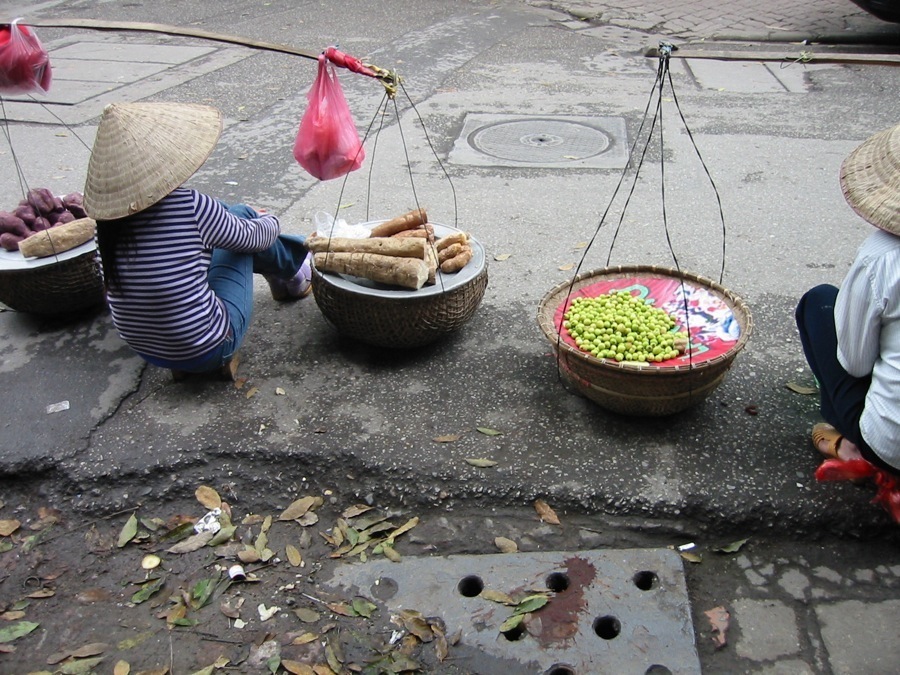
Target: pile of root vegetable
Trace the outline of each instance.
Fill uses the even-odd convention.
[[[417,290],[436,283],[438,270],[444,274],[458,273],[471,261],[473,254],[467,233],[457,231],[436,239],[434,226],[429,222],[426,210],[420,208],[398,217],[383,222],[372,228],[368,238],[327,237],[314,235],[307,239],[307,246],[314,255],[314,265],[319,272],[351,275],[388,285]]]
[[[82,203],[83,195],[77,191],[62,197],[55,196],[48,188],[33,188],[28,191],[13,212],[0,211],[0,245],[7,251],[19,251],[24,257],[42,257],[59,253],[86,242],[94,236],[95,222],[86,216]]]

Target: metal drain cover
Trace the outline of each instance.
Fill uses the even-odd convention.
[[[325,586],[369,597],[394,613],[406,608],[445,620],[447,635],[461,631],[460,645],[476,649],[491,658],[514,660],[523,666],[515,672],[552,675],[700,674],[700,669],[682,563],[676,552],[668,549],[626,549],[616,550],[406,558],[397,563],[379,560],[339,567]],[[498,628],[514,612],[512,607],[487,599],[486,590],[502,592],[513,598],[550,590],[550,602],[530,616],[526,629],[502,634]]]
[[[452,163],[482,166],[565,168],[625,168],[628,160],[625,124],[623,118],[575,116],[512,116],[477,114],[467,114],[462,133],[455,143],[449,158]]]

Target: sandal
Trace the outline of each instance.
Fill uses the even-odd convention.
[[[825,423],[818,423],[813,426],[811,435],[813,443],[817,450],[827,457],[834,459],[841,459],[838,453],[838,448],[843,437],[832,425]],[[825,451],[820,448],[821,441],[827,441],[827,445]]]

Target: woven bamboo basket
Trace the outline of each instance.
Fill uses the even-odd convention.
[[[374,346],[402,349],[424,346],[458,330],[469,321],[482,301],[488,282],[488,268],[483,248],[477,241],[470,237],[470,244],[473,249],[473,258],[465,268],[456,274],[442,275],[439,271],[437,284],[417,290],[401,290],[384,287],[352,277],[323,273],[313,267],[312,286],[316,302],[326,319],[343,335]],[[433,223],[437,235],[442,236],[459,230]]]
[[[74,255],[61,254],[58,260],[39,265],[14,269],[0,268],[0,302],[13,309],[20,312],[49,316],[60,316],[71,315],[100,305],[105,301],[96,250],[92,244],[73,249]]]
[[[551,289],[541,301],[538,313],[538,322],[544,334],[553,346],[560,371],[580,393],[604,408],[620,414],[634,416],[664,416],[680,412],[702,401],[719,386],[752,332],[752,316],[741,298],[713,281],[693,273],[655,266],[618,266],[586,272]],[[737,341],[724,353],[711,359],[680,365],[653,364],[637,365],[593,356],[564,341],[559,335],[555,320],[557,310],[570,295],[599,281],[631,277],[650,278],[658,277],[679,279],[711,292],[727,305],[741,328]]]

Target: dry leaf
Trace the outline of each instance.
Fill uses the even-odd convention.
[[[539,499],[534,502],[535,509],[541,520],[551,524],[560,525],[560,521],[554,511],[543,499]]]
[[[222,502],[221,498],[215,489],[204,485],[202,485],[196,489],[195,496],[200,504],[210,510],[221,508]]]
[[[295,567],[300,567],[302,564],[302,555],[296,547],[292,545],[286,545],[286,555],[291,565]]]
[[[445,443],[454,442],[460,439],[461,435],[459,434],[445,434],[447,435],[438,436],[432,439],[434,442],[441,443]]]
[[[90,643],[79,648],[72,652],[71,656],[75,658],[85,658],[102,654],[109,646],[107,643]]]
[[[301,517],[311,509],[315,507],[318,497],[307,496],[296,500],[289,505],[281,514],[277,520],[284,521],[295,520]]]
[[[115,665],[113,675],[130,675],[130,665],[127,661],[119,660]]]
[[[245,397],[248,399],[252,398],[258,391],[258,387],[252,387],[246,392]]]
[[[281,666],[286,670],[293,675],[316,675],[314,669],[310,665],[300,662],[287,659],[283,659],[281,662]]]
[[[399,552],[396,551],[393,546],[382,546],[382,552],[390,561],[395,562],[400,562],[402,558]]]
[[[503,254],[498,254],[494,256],[494,260],[497,261],[502,261],[506,260],[511,257],[511,254],[505,253]]]
[[[134,538],[137,532],[138,522],[136,515],[132,513],[121,531],[117,543],[117,547],[122,548]]]
[[[727,633],[730,623],[730,614],[724,607],[720,606],[704,612],[709,620],[713,634],[712,638],[715,643],[717,649],[723,647],[727,642]]]
[[[489,601],[511,606],[517,605],[517,602],[504,592],[491,589],[485,589],[479,594],[482,598]]]
[[[0,620],[7,621],[7,622],[16,621],[25,617],[26,613],[20,610],[13,611],[7,611],[0,614]]]
[[[570,270],[574,268],[574,263],[570,263],[562,265],[561,265],[558,269],[562,271],[566,271]]]
[[[297,608],[293,612],[299,620],[305,623],[314,623],[320,620],[320,614],[314,610],[309,608]]]
[[[80,592],[74,596],[76,600],[82,603],[90,603],[101,602],[110,600],[111,596],[109,592],[103,589],[97,588]]]
[[[348,507],[342,513],[342,517],[349,519],[370,511],[373,507],[363,504],[359,504]]]
[[[240,615],[240,609],[244,602],[244,598],[234,598],[228,601],[224,601],[220,603],[220,610],[222,614],[232,619],[238,619]]]
[[[19,528],[21,524],[20,521],[13,519],[9,520],[0,520],[0,536],[9,536]]]
[[[318,639],[318,635],[311,632],[307,632],[293,639],[291,643],[293,645],[301,645],[309,643],[314,641]]]
[[[204,547],[216,534],[212,532],[201,532],[179,542],[165,551],[175,554],[182,554],[196,551]]]
[[[518,547],[515,541],[504,537],[496,537],[494,542],[498,549],[503,553],[515,553],[518,551]]]
[[[811,386],[805,386],[794,382],[790,382],[785,385],[790,390],[796,393],[804,395],[812,395],[818,393],[818,388]]]
[[[55,590],[48,588],[42,588],[26,595],[26,597],[34,599],[38,599],[52,597],[55,595]]]
[[[497,465],[498,463],[496,461],[484,458],[466,458],[465,461],[469,464],[476,467],[481,468],[489,468]]]

